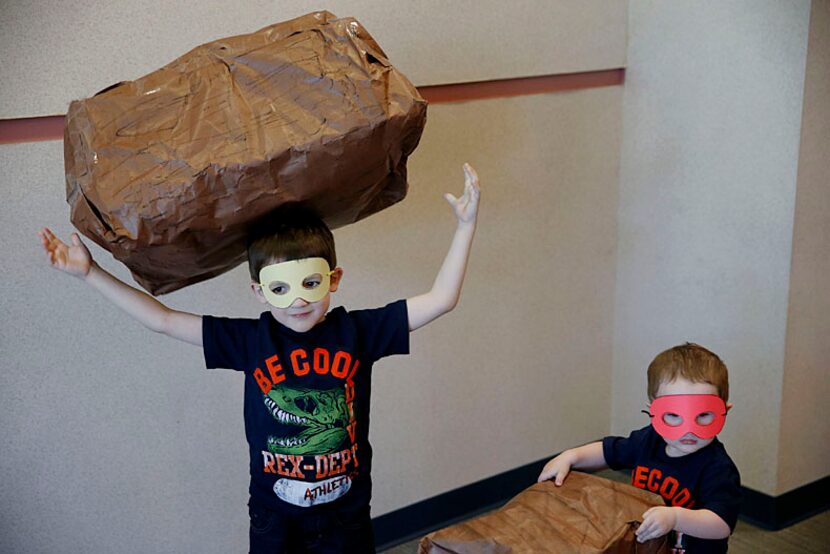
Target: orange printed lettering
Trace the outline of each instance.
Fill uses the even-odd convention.
[[[674,497],[676,493],[679,486],[679,482],[673,477],[669,476],[663,481],[660,491],[660,495],[664,498],[668,500]]]
[[[281,475],[287,475],[287,471],[284,464],[285,458],[285,456],[281,454],[277,454],[276,458],[277,460],[277,473]]]
[[[319,479],[325,478],[328,474],[328,458],[324,455],[315,455],[316,471],[316,478]]]
[[[292,364],[293,371],[296,376],[304,376],[308,374],[310,370],[310,366],[307,360],[307,354],[305,350],[301,348],[299,348],[292,351],[290,357]]]
[[[288,460],[293,466],[288,476],[291,477],[297,477],[301,479],[305,479],[305,475],[302,473],[301,468],[303,457],[302,455],[287,455]]]
[[[280,363],[277,355],[274,355],[265,360],[266,365],[273,384],[279,383],[285,380],[285,376],[282,372],[282,367]]]
[[[647,485],[647,489],[652,492],[656,492],[659,487],[660,480],[662,477],[662,472],[658,469],[655,468],[650,471],[648,476]]]
[[[314,350],[313,361],[314,372],[323,376],[329,372],[329,351],[322,348],[317,348]]]
[[[671,504],[674,506],[681,506],[690,499],[691,495],[689,490],[687,488],[683,488],[678,494],[671,499]]]
[[[347,376],[351,363],[351,355],[343,351],[338,351],[335,355],[332,363],[331,372],[332,376],[342,379]]]
[[[353,384],[353,380],[354,376],[355,375],[359,365],[359,360],[355,360],[350,373],[347,379],[347,381],[351,384]]]
[[[638,466],[635,471],[632,475],[632,485],[636,487],[641,489],[645,489],[646,485],[646,480],[648,468],[642,466]]]
[[[256,368],[253,373],[253,376],[260,388],[263,394],[268,394],[272,387],[271,381],[265,376],[263,372],[260,368]]]
[[[340,464],[340,453],[336,452],[328,455],[329,461],[329,475],[336,475],[343,472],[343,468]]]
[[[263,459],[263,465],[264,463],[263,471],[269,473],[276,473],[274,468],[275,460],[274,455],[270,452],[266,451],[262,451]]]

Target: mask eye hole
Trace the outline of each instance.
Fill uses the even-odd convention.
[[[302,284],[303,288],[307,290],[311,290],[315,289],[321,285],[322,281],[322,275],[318,273],[315,273],[304,278]]]
[[[715,414],[710,411],[701,413],[696,416],[695,420],[698,425],[706,426],[712,424],[715,418]]]
[[[680,425],[683,420],[681,416],[677,414],[669,412],[666,412],[662,417],[663,422],[667,425],[671,427],[676,427]]]
[[[277,282],[273,282],[268,285],[268,289],[275,295],[283,295],[288,293],[290,289],[289,285],[283,282]]]

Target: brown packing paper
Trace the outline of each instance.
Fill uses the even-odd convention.
[[[517,554],[556,553],[661,554],[670,552],[666,536],[639,544],[634,534],[645,511],[651,507],[665,505],[661,497],[629,485],[579,472],[571,472],[563,485],[557,488],[551,481],[536,484],[522,492],[500,509],[485,515],[427,535],[420,541],[418,554]]]
[[[166,293],[223,273],[245,260],[246,233],[255,222],[286,202],[301,202],[315,209],[333,229],[354,222],[404,199],[407,190],[406,161],[419,142],[426,118],[426,104],[412,84],[390,64],[381,48],[354,18],[337,19],[330,12],[318,12],[261,29],[255,33],[221,39],[198,47],[156,71],[134,81],[120,83],[91,98],[70,103],[64,138],[67,197],[74,226],[129,267],[137,281],[152,294]]]

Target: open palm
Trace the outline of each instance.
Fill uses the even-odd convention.
[[[444,197],[452,207],[459,222],[463,222],[467,223],[475,221],[477,213],[480,193],[478,173],[466,162],[463,167],[465,175],[465,183],[463,195],[459,198],[449,193],[445,193]]]
[[[92,263],[92,258],[88,249],[81,241],[77,233],[71,235],[71,245],[68,245],[55,236],[51,229],[45,228],[38,232],[42,245],[52,267],[78,277],[84,277],[89,273]]]

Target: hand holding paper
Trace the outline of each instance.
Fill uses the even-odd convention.
[[[674,529],[677,523],[677,517],[676,512],[678,508],[663,506],[657,506],[649,509],[643,514],[643,521],[635,533],[639,542],[644,542],[651,539],[660,537],[668,533]]]

